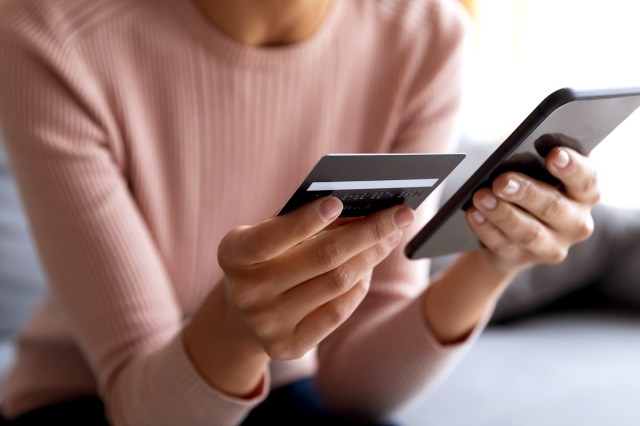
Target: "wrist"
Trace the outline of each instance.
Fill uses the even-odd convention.
[[[525,269],[523,266],[517,267],[511,264],[507,264],[494,254],[485,249],[469,252],[463,255],[470,257],[470,261],[478,272],[478,283],[486,286],[489,291],[493,290],[497,299],[520,270]]]
[[[498,267],[484,250],[464,253],[430,286],[425,295],[423,304],[425,319],[433,334],[441,343],[446,344],[458,343],[465,340],[477,325],[480,320],[495,303],[515,274],[514,270]]]
[[[185,348],[195,367],[207,382],[213,387],[230,395],[249,398],[258,394],[264,381],[264,376],[269,362],[269,358],[257,340],[252,334],[239,315],[227,302],[224,286],[220,283],[208,296],[183,331],[183,339]]]

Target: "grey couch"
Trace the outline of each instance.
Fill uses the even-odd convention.
[[[563,426],[640,425],[640,405],[637,400],[640,390],[640,209],[625,210],[600,204],[594,211],[595,232],[591,239],[572,248],[564,263],[557,265],[538,266],[518,275],[499,302],[491,323],[475,345],[448,378],[426,398],[416,401],[400,413],[399,419],[407,426],[429,425],[466,426],[536,425]],[[446,181],[444,201],[492,151],[492,146],[464,143],[460,150],[468,154],[467,160]],[[446,267],[456,256],[433,259],[434,272]]]
[[[640,317],[634,313],[583,311],[548,313],[507,325],[489,327],[447,380],[426,399],[413,404],[401,412],[399,417],[403,425],[490,426],[555,426],[579,425],[586,426],[623,425],[631,426],[640,424],[640,406],[638,402],[640,387]]]
[[[640,318],[633,309],[640,304],[638,272],[640,268],[640,214],[601,206],[596,211],[597,232],[590,241],[572,249],[568,261],[555,267],[538,267],[520,275],[498,305],[494,321],[448,379],[427,398],[416,401],[399,414],[398,420],[406,426],[429,425],[640,425],[640,410],[636,402],[640,389]],[[45,292],[45,280],[38,263],[2,147],[0,142],[0,379],[13,359],[13,338]],[[489,152],[486,148],[467,146],[462,149],[470,154],[464,165],[449,178],[446,188],[450,193]],[[561,309],[547,309],[550,303],[580,292],[581,288],[593,289],[589,303]],[[435,259],[435,269],[443,268],[451,261],[451,257]],[[612,302],[605,307],[595,301],[605,300]]]
[[[18,194],[8,166],[3,144],[0,139],[0,382],[12,360],[14,355],[13,340],[17,332],[27,320],[33,308],[43,296],[45,291],[45,279],[37,259],[24,214],[21,207]]]

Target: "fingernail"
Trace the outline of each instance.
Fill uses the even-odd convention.
[[[513,179],[509,179],[507,185],[502,189],[502,193],[506,195],[515,195],[518,191],[520,189],[520,185],[517,181]]]
[[[491,210],[495,209],[497,205],[497,201],[495,197],[492,195],[486,195],[480,202],[482,206],[489,210]]]
[[[409,226],[413,223],[414,219],[414,214],[412,209],[406,208],[401,208],[396,211],[393,216],[393,220],[396,227],[401,229],[405,228]]]
[[[478,211],[474,211],[471,215],[472,220],[476,223],[479,224],[483,224],[486,220],[485,216],[480,212]]]
[[[333,220],[338,217],[342,210],[342,204],[339,200],[334,197],[329,197],[320,204],[319,209],[319,213],[322,219],[328,222]]]
[[[568,153],[564,149],[560,149],[554,160],[554,164],[561,169],[567,167],[570,161],[570,158]]]

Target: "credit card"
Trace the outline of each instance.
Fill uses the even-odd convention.
[[[405,205],[415,210],[444,180],[464,159],[465,154],[330,154],[322,157],[278,214],[285,214],[320,197],[331,195],[340,199],[344,206],[341,217],[356,217],[365,216],[395,205]]]

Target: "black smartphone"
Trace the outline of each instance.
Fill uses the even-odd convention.
[[[545,170],[544,157],[555,146],[569,146],[585,156],[640,106],[640,88],[623,88],[582,91],[568,88],[563,88],[552,93],[543,100],[460,188],[453,194],[433,217],[405,247],[405,255],[411,259],[434,257],[480,248],[481,243],[466,222],[465,210],[470,206],[473,194],[481,187],[490,185],[496,176],[507,170],[523,172],[551,184],[559,183]]]

